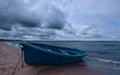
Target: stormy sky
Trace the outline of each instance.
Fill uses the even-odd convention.
[[[44,39],[44,40],[48,39],[53,40],[82,40],[108,40],[120,40],[120,0],[0,0],[0,38],[13,39],[28,39],[39,40]]]

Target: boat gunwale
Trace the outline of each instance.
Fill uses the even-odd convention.
[[[49,51],[43,48],[30,44],[31,43],[22,42],[21,44],[23,47],[24,50],[24,45],[22,44],[25,44],[30,47],[33,48],[37,49],[39,51],[49,54],[62,57],[66,57],[75,58],[79,58],[87,55],[85,51],[78,50],[84,53],[76,55],[67,55],[65,54],[52,51]],[[49,45],[41,44],[46,46],[50,46],[52,45]],[[58,46],[51,46],[53,47],[57,47]],[[63,47],[58,47],[60,48],[65,48]],[[67,48],[65,49],[69,49],[71,48]],[[75,50],[77,50],[76,48]],[[38,42],[38,44],[39,44],[39,43]]]

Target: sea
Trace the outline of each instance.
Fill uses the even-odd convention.
[[[33,42],[38,42],[44,44],[58,46],[62,47],[73,48],[81,50],[86,51],[88,55],[87,56],[83,58],[84,63],[89,67],[93,67],[92,68],[99,71],[105,75],[120,75],[120,41],[35,41]],[[15,46],[17,46],[16,42],[12,43],[14,42],[11,43]]]

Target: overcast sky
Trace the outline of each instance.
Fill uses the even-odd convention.
[[[0,38],[15,39],[32,39],[37,40],[42,39],[47,40],[45,39],[56,40],[102,40],[120,40],[120,0],[0,0]]]

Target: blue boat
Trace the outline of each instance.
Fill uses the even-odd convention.
[[[82,57],[86,56],[86,52],[76,49],[67,48],[54,46],[37,43],[33,43],[23,42],[21,43],[20,43],[23,47],[22,49],[24,52],[23,51],[24,55],[24,62],[25,60],[26,64],[31,65],[58,65],[71,64],[78,63],[80,62]]]

